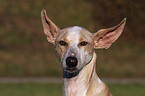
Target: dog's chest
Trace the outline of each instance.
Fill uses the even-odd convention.
[[[64,84],[66,84],[64,86],[65,96],[86,96],[87,88],[87,86],[80,80],[64,80]]]

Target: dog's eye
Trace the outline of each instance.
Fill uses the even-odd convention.
[[[59,44],[63,46],[66,46],[68,44],[64,41],[59,41]]]
[[[79,44],[82,46],[86,46],[88,43],[84,41]]]

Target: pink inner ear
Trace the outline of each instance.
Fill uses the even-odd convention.
[[[44,32],[48,37],[52,39],[52,37],[50,31],[50,23],[49,25],[47,20],[49,20],[46,14],[46,12],[47,11],[43,10],[41,12],[41,17],[44,30]]]
[[[98,38],[98,46],[99,44],[102,48],[106,48],[106,49],[110,47],[113,42],[119,37],[122,31],[121,32],[120,28],[117,29],[112,32],[108,33],[101,37],[100,38],[99,40]]]
[[[104,41],[104,43],[113,43],[117,38],[118,40],[118,38],[122,32],[123,30],[122,26],[119,27],[113,31],[109,33],[107,33],[107,34],[103,36],[102,41]]]
[[[114,41],[115,43],[115,39],[116,41],[121,34],[124,28],[126,22],[126,18],[125,18],[121,21],[122,22],[117,25],[111,28],[106,29],[102,29],[95,33],[94,36],[95,46],[93,46],[97,49],[98,48],[109,48]]]
[[[58,31],[60,30],[48,17],[46,13],[46,10],[44,9],[42,9],[41,13],[41,17],[44,30],[44,32],[47,36],[47,40],[51,43],[54,43],[54,41],[57,35],[58,35]]]
[[[109,43],[113,43],[113,42],[116,37],[115,34],[116,36],[116,32],[113,32],[109,33],[104,36],[103,37],[101,41],[105,43],[105,44]]]
[[[50,26],[46,24],[48,23],[44,23],[44,33],[49,37],[52,39],[53,38],[50,32]]]

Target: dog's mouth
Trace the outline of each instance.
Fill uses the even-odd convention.
[[[63,71],[63,77],[66,78],[72,78],[78,75],[79,71],[76,67],[70,68],[68,67],[63,69],[64,73]]]
[[[72,68],[68,67],[64,69],[66,72],[70,73],[74,73],[78,72],[78,69],[75,67],[70,67]]]

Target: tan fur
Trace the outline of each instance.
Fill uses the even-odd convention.
[[[95,71],[95,66],[94,68],[96,61],[96,54],[94,51],[93,58],[89,64],[82,69],[78,76],[70,79],[64,79],[65,96],[111,96],[113,95],[109,92],[109,88],[103,83],[105,82],[100,81],[102,82],[98,81],[98,77]],[[84,94],[81,94],[81,91],[85,91],[83,92],[82,93]],[[84,89],[81,89],[82,88]]]
[[[124,28],[126,22],[126,18],[120,23],[116,26],[111,28],[106,29],[102,29],[95,33],[91,33],[86,29],[78,26],[70,27],[61,30],[47,17],[46,12],[43,8],[41,13],[42,22],[44,30],[44,32],[47,36],[47,40],[55,46],[56,53],[58,59],[62,65],[63,71],[63,79],[64,85],[63,89],[64,93],[64,96],[112,96],[112,95],[109,90],[109,89],[105,83],[101,81],[99,77],[97,76],[95,68],[96,59],[97,57],[95,52],[94,49],[104,48],[106,49],[110,47],[113,42],[118,39]],[[69,58],[71,57],[75,58],[75,61],[77,65],[74,67],[69,68],[70,63],[67,63],[67,59]],[[64,44],[64,45],[59,42],[63,40]],[[87,43],[84,45],[81,43],[83,42]]]

